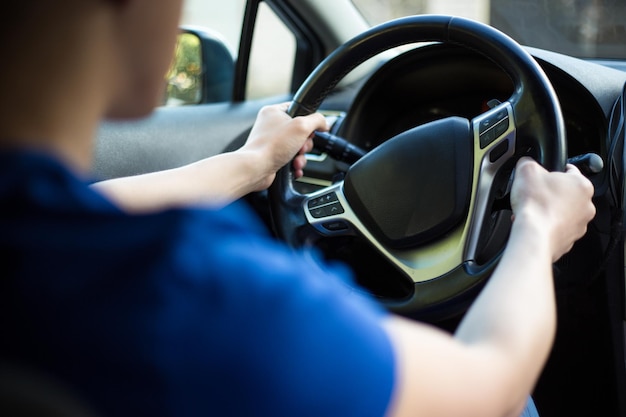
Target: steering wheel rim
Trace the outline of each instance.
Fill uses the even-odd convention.
[[[486,221],[481,213],[488,200],[493,197],[492,182],[503,164],[531,151],[531,155],[549,171],[562,171],[566,163],[567,155],[564,123],[558,99],[546,75],[534,59],[516,42],[496,29],[482,23],[459,17],[435,15],[421,15],[401,18],[376,26],[345,43],[326,58],[311,74],[296,93],[287,114],[293,117],[313,113],[339,81],[357,66],[372,57],[391,48],[417,42],[433,42],[450,43],[473,50],[493,61],[511,77],[514,87],[513,94],[500,106],[468,122],[470,131],[474,140],[471,194],[464,224],[451,234],[462,244],[462,258],[454,268],[447,264],[421,275],[423,262],[414,262],[406,268],[404,258],[407,254],[403,248],[389,248],[389,242],[383,242],[385,233],[373,233],[354,212],[344,193],[344,182],[318,192],[313,196],[300,194],[294,189],[291,168],[287,166],[278,171],[275,181],[269,189],[270,209],[276,235],[293,247],[301,246],[307,239],[309,226],[321,227],[311,215],[310,206],[312,201],[321,196],[332,195],[337,198],[345,219],[413,282],[413,290],[404,298],[382,300],[387,307],[396,312],[416,317],[437,319],[457,314],[464,309],[491,273],[498,261],[505,241],[494,256],[478,265],[471,257]],[[507,130],[498,132],[496,139],[482,147],[484,133],[482,125],[499,123],[507,117]],[[410,255],[413,259],[436,256],[450,244],[446,242],[439,246],[426,244],[426,249],[412,248]],[[507,151],[497,151],[504,161],[486,168],[484,160],[501,143],[506,143]],[[454,119],[452,130],[463,130],[462,123]],[[490,191],[479,191],[488,186]],[[454,257],[461,256],[456,251]]]

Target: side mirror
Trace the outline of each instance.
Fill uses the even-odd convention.
[[[187,27],[182,27],[177,40],[174,59],[166,77],[167,86],[164,101],[164,105],[179,105],[226,102],[231,99],[233,87],[235,61],[232,53],[220,35],[207,29]]]

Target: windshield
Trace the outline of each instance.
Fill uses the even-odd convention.
[[[583,58],[614,59],[626,59],[626,1],[622,0],[352,0],[371,24],[377,24],[390,19],[408,15],[430,13],[463,16],[487,23],[503,31],[521,44],[549,50]]]

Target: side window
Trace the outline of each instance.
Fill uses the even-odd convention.
[[[181,26],[187,26],[205,28],[213,32],[219,33],[227,45],[235,54],[238,48],[245,9],[246,0],[231,0],[223,2],[200,0],[185,0],[181,22]]]
[[[296,40],[294,35],[266,3],[260,2],[252,41],[245,92],[246,99],[258,99],[290,93],[296,50]],[[193,45],[195,40],[188,36],[180,35],[177,54],[171,70],[165,79],[168,85],[164,105],[196,104],[202,102],[221,102],[229,100],[230,95],[207,93],[207,86],[213,82],[211,77],[217,70],[223,73],[225,66],[223,61],[217,69],[214,63],[206,58],[211,52]],[[215,34],[215,38],[224,43],[223,48],[231,52],[234,61],[238,51],[247,0],[230,0],[226,2],[208,2],[204,0],[186,0],[181,23],[182,28],[194,28]],[[197,63],[202,63],[207,74],[198,70]],[[201,53],[206,54],[203,60]],[[224,89],[223,83],[219,88]]]
[[[246,99],[255,99],[287,94],[290,92],[292,75],[294,68],[296,45],[295,36],[276,15],[266,3],[262,2],[259,7],[256,25],[253,38],[248,75],[248,82],[246,88]]]

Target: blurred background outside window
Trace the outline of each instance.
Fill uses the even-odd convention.
[[[534,46],[585,58],[626,58],[626,1],[622,0],[352,0],[355,5],[370,23],[375,24],[401,16],[424,13],[454,15],[471,18],[491,25],[502,30],[524,45]],[[289,93],[295,50],[295,38],[269,8],[262,2],[254,38],[247,90],[248,99],[259,98]],[[221,2],[201,0],[186,0],[181,24],[203,26],[220,33],[236,56],[246,0],[232,0]]]

